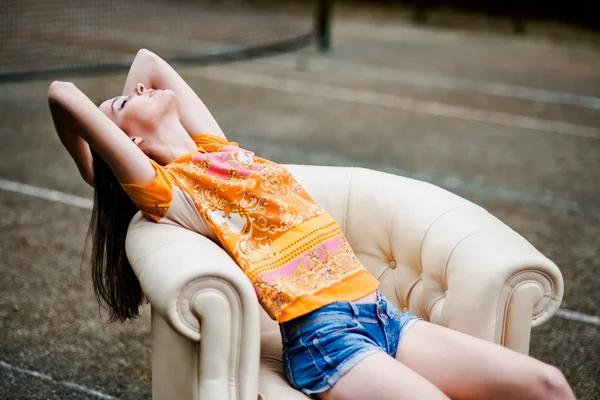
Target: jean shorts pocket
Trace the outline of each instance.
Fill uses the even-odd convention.
[[[354,319],[350,319],[346,320],[336,320],[329,323],[320,328],[315,331],[315,336],[319,339],[326,338],[333,335],[336,336],[343,335],[343,334],[361,329],[363,327],[361,323]]]
[[[363,327],[361,323],[355,320],[348,320],[346,321],[337,321],[329,324],[317,330],[313,339],[312,343],[321,356],[332,368],[336,368],[344,357],[344,353],[350,350],[352,342],[357,341],[348,335],[354,333],[358,333]]]

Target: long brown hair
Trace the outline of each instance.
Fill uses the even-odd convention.
[[[92,150],[94,177],[94,204],[89,229],[92,234],[92,250],[91,261],[94,292],[99,303],[107,307],[110,313],[109,322],[118,320],[122,321],[139,315],[139,307],[144,298],[139,282],[127,258],[125,250],[125,242],[128,225],[138,209],[122,188],[108,165],[97,153]]]

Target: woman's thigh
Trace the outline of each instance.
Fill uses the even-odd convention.
[[[535,359],[500,346],[456,331],[423,321],[419,321],[405,334],[399,344],[395,358],[403,364],[432,383],[450,397],[460,399],[487,399],[492,398],[505,399],[574,398],[561,373],[556,369]]]
[[[318,399],[327,400],[399,400],[408,399],[449,400],[444,394],[432,384],[422,377],[383,352],[377,352],[368,356],[352,368],[337,381],[331,389],[318,395]]]

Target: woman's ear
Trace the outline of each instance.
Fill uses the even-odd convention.
[[[143,141],[143,138],[136,136],[135,136],[131,138],[134,144],[135,144],[139,147]]]

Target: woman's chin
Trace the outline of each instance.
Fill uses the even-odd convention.
[[[156,92],[155,94],[157,94],[162,97],[166,97],[167,96],[171,98],[175,98],[176,97],[176,93],[173,90],[169,89],[164,89],[166,90],[161,90]]]

